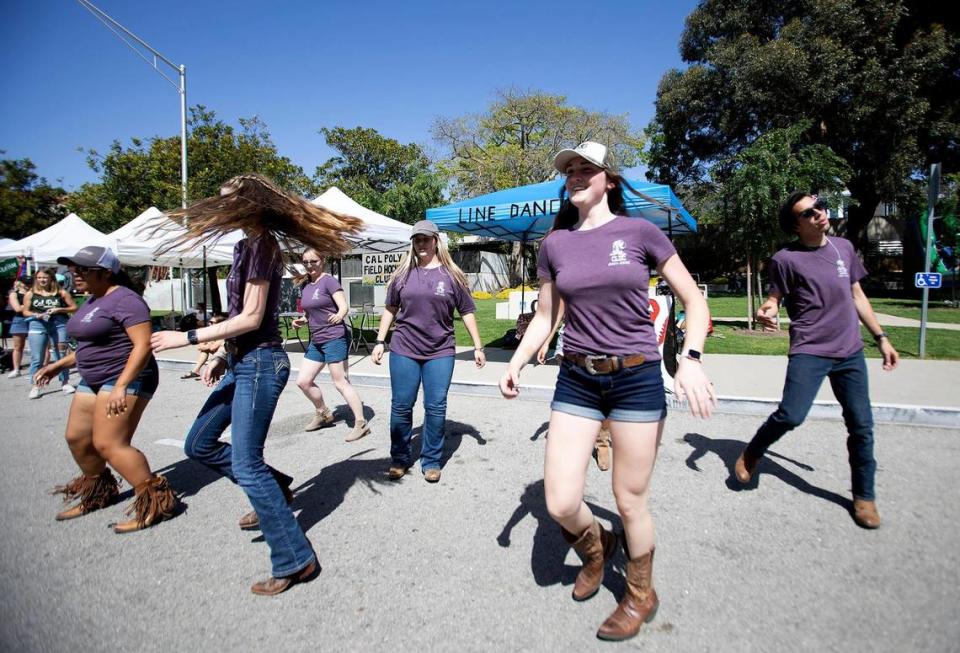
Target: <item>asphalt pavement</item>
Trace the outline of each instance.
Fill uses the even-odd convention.
[[[183,495],[185,513],[144,532],[115,536],[108,525],[122,518],[132,493],[125,485],[122,503],[69,522],[53,521],[61,503],[47,491],[77,474],[62,436],[70,398],[55,390],[29,402],[27,380],[0,378],[4,422],[0,451],[6,472],[0,476],[0,651],[112,651],[492,650],[802,651],[947,651],[960,649],[960,494],[955,481],[960,455],[960,429],[886,424],[877,425],[878,503],[885,524],[877,531],[863,531],[851,521],[844,429],[838,420],[810,420],[775,446],[752,487],[742,490],[730,481],[733,462],[762,417],[726,414],[704,422],[672,409],[653,478],[652,508],[658,535],[654,582],[662,603],[658,615],[635,639],[623,644],[600,643],[593,635],[623,590],[621,555],[597,596],[582,604],[570,600],[577,559],[545,511],[541,469],[549,406],[541,401],[450,394],[443,478],[437,486],[425,483],[417,468],[400,482],[387,481],[389,391],[379,387],[360,387],[374,433],[356,443],[346,443],[345,408],[330,384],[322,387],[339,420],[334,427],[306,434],[311,408],[292,381],[281,398],[266,447],[267,462],[295,476],[295,512],[318,553],[323,570],[317,579],[274,598],[253,596],[248,587],[269,574],[268,550],[257,534],[238,531],[236,521],[249,507],[240,489],[186,459],[178,445],[208,392],[199,382],[178,380],[179,371],[163,370],[159,389],[133,441]],[[601,521],[618,525],[608,474],[590,466],[587,497]]]

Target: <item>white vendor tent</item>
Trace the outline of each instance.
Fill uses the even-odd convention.
[[[150,207],[130,222],[107,235],[112,247],[124,265],[145,266],[143,265],[195,268],[204,266],[204,247],[188,243],[160,255],[156,251],[166,243],[184,234],[184,228],[167,217],[164,213],[155,207]],[[215,243],[206,247],[206,266],[231,265],[234,244],[243,237],[240,231],[225,236]]]
[[[362,206],[336,187],[332,187],[311,201],[313,204],[337,213],[361,219],[364,225],[360,233],[350,238],[357,251],[391,252],[405,249],[409,246],[412,226],[380,214]]]
[[[36,264],[55,264],[58,257],[75,255],[79,249],[88,246],[111,246],[108,237],[82,220],[78,215],[71,213],[60,221],[44,229],[25,238],[0,247],[0,258],[19,256],[28,256],[33,258]]]

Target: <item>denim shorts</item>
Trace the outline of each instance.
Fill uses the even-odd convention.
[[[610,419],[615,421],[644,423],[657,422],[665,418],[667,413],[665,394],[661,372],[660,360],[648,361],[638,366],[622,369],[613,373],[593,375],[583,368],[563,359],[556,383],[551,409],[560,412],[596,420]]]
[[[146,367],[127,387],[126,394],[138,396],[149,400],[158,389],[159,376],[157,364],[154,362]],[[76,388],[77,392],[83,393],[96,394],[103,390],[109,391],[113,389],[120,375],[100,384],[90,384],[83,378]]]
[[[28,320],[22,316],[16,316],[12,318],[10,326],[10,335],[27,335],[29,328]]]
[[[305,354],[305,359],[321,363],[334,363],[343,361],[348,358],[349,342],[346,336],[317,344],[311,341]]]

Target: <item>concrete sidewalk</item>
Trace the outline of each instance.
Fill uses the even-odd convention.
[[[960,425],[960,394],[957,390],[957,381],[960,377],[960,361],[902,360],[895,371],[885,372],[879,359],[867,359],[875,419],[880,422],[904,423],[955,428]],[[720,411],[737,414],[765,414],[773,411],[780,399],[787,363],[786,356],[734,355],[716,355],[704,356],[704,367],[716,387],[720,400]],[[490,348],[486,349],[488,364],[482,369],[476,369],[471,348],[460,347],[456,356],[452,392],[499,397],[498,384],[514,351]],[[555,364],[528,365],[521,375],[521,395],[523,399],[550,401],[559,367]],[[375,365],[366,351],[362,350],[350,356],[350,377],[355,384],[382,387],[389,387],[389,368],[387,358],[381,366]],[[810,417],[837,419],[842,415],[828,383],[823,383]],[[162,353],[159,359],[163,365],[184,369],[197,358],[195,349],[189,347]],[[303,357],[299,343],[292,341],[287,344],[293,369],[298,369]]]
[[[876,315],[879,323],[883,326],[909,327],[920,328],[922,322],[917,319],[901,317],[877,312]],[[927,321],[927,329],[951,330],[960,331],[960,323],[933,322]],[[727,317],[712,317],[713,322],[720,323],[746,323],[747,317]],[[790,324],[789,318],[781,318],[781,325],[785,326]]]

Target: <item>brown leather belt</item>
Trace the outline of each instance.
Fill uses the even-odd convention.
[[[588,355],[580,354],[564,354],[563,359],[582,368],[592,375],[612,373],[624,369],[639,366],[645,362],[645,356],[641,354],[622,356]]]

